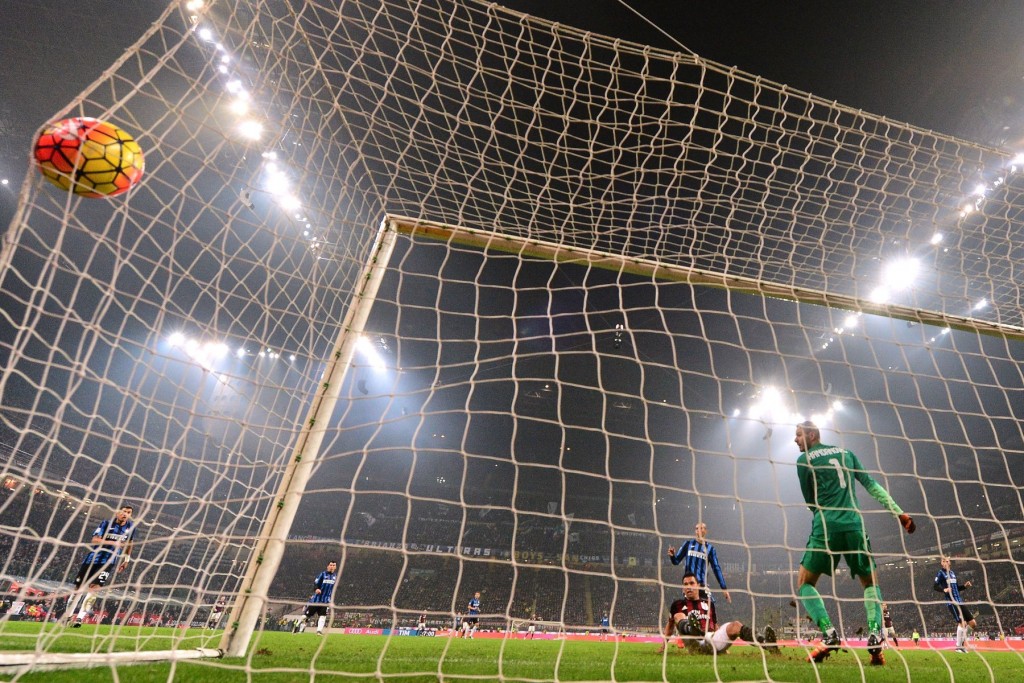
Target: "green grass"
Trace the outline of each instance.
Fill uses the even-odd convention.
[[[780,656],[765,656],[750,646],[737,646],[718,658],[684,654],[673,647],[667,656],[657,655],[654,644],[569,641],[423,638],[344,635],[327,636],[270,632],[260,635],[247,658],[194,661],[117,667],[116,675],[109,666],[73,671],[38,671],[17,678],[24,683],[72,683],[181,681],[187,683],[280,683],[304,681],[393,681],[397,683],[495,681],[749,681],[756,680],[840,683],[850,681],[934,683],[941,680],[962,683],[1024,680],[1024,657],[1014,652],[977,651],[966,655],[925,650],[888,650],[886,667],[869,667],[865,651],[838,652],[818,668],[806,662],[803,648],[785,648]],[[92,627],[70,630],[9,622],[0,633],[0,650],[31,651],[37,642],[49,652],[78,652],[104,650],[216,647],[220,633],[166,629]]]

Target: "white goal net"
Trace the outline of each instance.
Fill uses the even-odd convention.
[[[809,417],[823,426],[823,440],[849,449],[917,522],[917,534],[904,536],[890,514],[860,494],[884,592],[898,629],[938,641],[955,628],[932,584],[942,554],[970,581],[978,633],[1024,633],[1021,568],[1024,388],[1023,159],[856,111],[696,57],[612,40],[470,0],[175,2],[124,57],[53,119],[89,115],[132,133],[146,156],[145,175],[129,193],[109,199],[81,198],[31,176],[4,240],[0,276],[0,592],[0,664],[24,670],[68,662],[73,651],[115,667],[157,650],[172,658],[206,656],[189,667],[381,676],[399,674],[514,680],[675,680],[681,660],[653,654],[683,572],[666,555],[706,522],[732,598],[710,579],[722,620],[741,620],[760,633],[769,623],[795,648],[817,632],[791,604],[810,519],[795,472],[794,424]],[[134,507],[134,558],[102,588],[76,630],[73,583],[97,527],[126,503]],[[819,585],[833,621],[853,643],[865,621],[862,590],[842,574]],[[431,649],[406,634],[450,635],[469,618],[475,639],[501,644],[483,659],[453,639]],[[316,577],[334,561],[338,576],[324,623],[304,619]],[[559,641],[556,650],[512,650],[527,637]],[[371,656],[335,655],[371,633]],[[301,658],[272,657],[298,646]],[[480,615],[466,614],[480,592]]]

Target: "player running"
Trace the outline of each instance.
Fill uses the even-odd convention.
[[[338,564],[334,561],[330,561],[327,566],[314,580],[314,592],[309,601],[304,614],[306,620],[317,617],[316,635],[323,635],[330,605],[332,600],[334,587],[337,581],[336,569]]]
[[[87,587],[78,602],[77,613],[74,608],[68,608],[68,616],[73,619],[73,627],[78,628],[91,613],[96,599],[96,591],[107,585],[114,574],[123,571],[131,561],[135,530],[135,524],[131,519],[134,509],[132,505],[124,504],[116,513],[114,518],[102,521],[94,531],[91,539],[92,547],[85,558],[74,581],[75,592],[67,603],[72,606],[76,601],[74,596],[79,594],[83,585]]]

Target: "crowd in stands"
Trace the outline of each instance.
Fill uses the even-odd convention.
[[[335,517],[308,531],[328,531],[291,539],[271,591],[278,604],[265,626],[273,629],[284,615],[299,612],[310,595],[313,580],[331,558],[339,562],[339,581],[335,590],[335,625],[358,626],[412,625],[424,612],[432,628],[449,626],[475,591],[482,592],[484,628],[507,628],[534,616],[552,628],[595,629],[606,610],[616,631],[655,632],[662,622],[664,606],[677,596],[679,569],[666,564],[662,539],[655,534],[540,514],[513,515],[506,509],[461,509],[445,504],[416,507],[423,516],[409,521],[407,503],[394,496],[389,504],[349,514],[346,524]],[[203,537],[142,543],[141,555],[147,560],[146,595],[120,596],[96,618],[136,623],[171,625],[204,621],[209,610],[209,594],[232,595],[245,567]],[[89,510],[50,493],[0,489],[0,506],[6,531],[0,534],[0,574],[34,583],[68,587],[97,519],[89,518]],[[1024,599],[1020,569],[1003,543],[985,544],[987,556],[979,559],[980,546],[969,536],[954,555],[954,566],[962,581],[974,584],[964,595],[977,619],[979,633],[1024,634]],[[888,563],[879,568],[879,581],[899,633],[919,630],[924,636],[949,634],[954,627],[941,594],[931,590],[939,559],[936,554],[913,563]],[[771,623],[782,628],[809,627],[791,603],[796,589],[794,567],[760,567],[729,573],[733,603],[720,605],[723,615],[757,625]],[[841,573],[831,585],[844,622],[859,625],[863,620],[862,591]],[[42,598],[26,602],[23,618],[45,618],[60,611],[57,603]],[[964,531],[962,522],[942,520],[940,527],[943,539]]]

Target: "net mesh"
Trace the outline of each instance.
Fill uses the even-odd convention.
[[[340,563],[329,626],[365,629],[452,625],[480,590],[483,630],[598,635],[606,612],[613,633],[658,634],[680,577],[665,555],[706,521],[728,580],[731,602],[718,598],[723,617],[808,636],[801,614],[789,606],[809,523],[795,474],[794,420],[817,415],[830,441],[851,449],[921,527],[915,537],[900,536],[890,514],[867,500],[865,514],[897,625],[938,633],[953,630],[932,581],[939,554],[954,552],[962,580],[973,580],[981,626],[1009,632],[1022,623],[1020,573],[1022,416],[1021,165],[1006,153],[866,114],[704,60],[584,33],[479,2],[292,2],[174,4],[112,69],[56,116],[95,116],[131,131],[146,153],[146,176],[128,195],[110,200],[81,199],[31,177],[5,241],[3,274],[0,565],[17,601],[58,614],[96,526],[125,501],[137,506],[136,561],[105,590],[91,621],[113,620],[119,640],[84,628],[75,647],[99,652],[217,645],[217,630],[128,631],[136,624],[208,626],[215,602],[240,600],[285,473],[385,215],[407,216],[391,257],[269,592],[253,650],[276,629],[290,630],[329,559]],[[821,584],[834,618],[850,637],[864,619],[860,591],[839,580]],[[4,641],[41,655],[67,646],[0,620]],[[523,673],[502,658],[484,676],[557,679],[558,671]],[[318,646],[310,664],[315,670],[353,672]],[[914,280],[882,287],[896,257],[917,257],[894,267]],[[391,670],[386,651],[368,665],[377,675]],[[251,653],[242,661],[215,666],[260,667]]]

